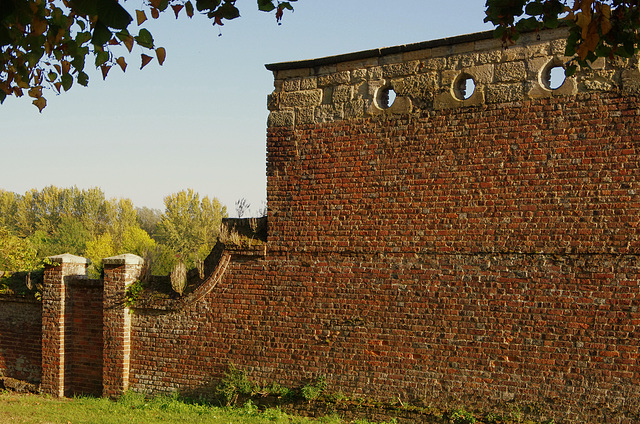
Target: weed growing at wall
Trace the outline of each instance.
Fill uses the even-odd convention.
[[[249,380],[245,372],[237,368],[232,364],[230,364],[228,370],[224,373],[224,377],[216,388],[216,394],[222,402],[224,404],[228,406],[235,403],[239,395],[251,396],[255,393],[254,390],[256,384]]]
[[[467,411],[462,408],[457,408],[459,409],[455,409],[448,414],[449,420],[454,424],[473,424],[477,422],[477,421],[473,414]]]
[[[132,284],[126,289],[125,294],[125,298],[124,303],[126,307],[132,307],[136,302],[138,298],[144,289],[144,284],[140,279]]]
[[[326,389],[327,385],[325,380],[326,380],[324,376],[320,376],[317,381],[313,384],[307,384],[301,388],[301,394],[304,399],[308,401],[313,401],[319,398],[323,394]]]

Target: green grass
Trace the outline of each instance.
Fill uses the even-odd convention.
[[[311,424],[319,423],[328,424],[342,424],[347,422],[335,416],[313,419],[288,415],[278,409],[268,409],[262,412],[250,402],[242,408],[216,407],[195,403],[189,403],[174,397],[160,397],[145,399],[142,395],[128,393],[116,402],[102,398],[81,397],[70,399],[58,399],[44,396],[15,394],[11,392],[0,392],[0,423],[82,424],[163,423],[167,423],[260,424],[264,423]],[[366,421],[355,421],[359,424],[366,424]]]

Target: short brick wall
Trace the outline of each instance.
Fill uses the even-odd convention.
[[[41,379],[41,345],[42,341],[41,304],[35,300],[18,298],[10,296],[0,296],[0,377],[7,377],[27,381],[31,383],[39,383]]]

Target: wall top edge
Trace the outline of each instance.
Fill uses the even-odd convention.
[[[272,71],[276,71],[306,68],[310,68],[337,64],[343,62],[381,57],[390,55],[427,49],[446,46],[453,46],[458,44],[485,40],[490,39],[494,39],[494,30],[473,33],[427,41],[374,49],[367,50],[312,59],[274,63],[265,65],[266,69]]]
[[[115,256],[103,259],[103,264],[108,265],[121,265],[125,264],[128,265],[140,265],[144,263],[144,259],[139,256],[132,254],[123,254],[121,255]]]
[[[86,264],[90,262],[87,258],[81,257],[67,253],[64,254],[47,257],[53,263],[61,264],[65,263]]]

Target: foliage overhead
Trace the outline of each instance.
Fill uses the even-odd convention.
[[[567,24],[569,31],[565,55],[574,58],[566,68],[567,74],[571,75],[579,66],[587,66],[599,57],[611,57],[617,56],[629,58],[637,52],[640,41],[640,17],[639,0],[486,0],[486,21],[497,26],[496,35],[506,43],[516,42],[521,32],[535,31],[547,28],[555,28],[562,24]]]
[[[130,54],[137,45],[141,50],[141,69],[153,60],[154,55],[161,66],[166,56],[165,48],[157,46],[151,33],[143,25],[149,15],[156,20],[161,14],[171,10],[177,19],[181,14],[191,18],[197,13],[203,15],[212,20],[214,25],[223,25],[225,21],[241,16],[235,0],[146,0],[135,12],[135,22],[130,10],[124,7],[125,0],[0,0],[0,104],[9,96],[22,97],[26,91],[40,111],[47,105],[42,90],[53,89],[59,93],[70,89],[74,83],[87,86],[89,78],[85,70],[86,62],[92,59],[95,66],[100,68],[104,79],[112,67],[117,66],[124,72],[128,65],[123,53],[126,49]],[[276,21],[282,20],[284,10],[292,10],[291,2],[297,0],[257,0],[258,10],[275,13]]]

